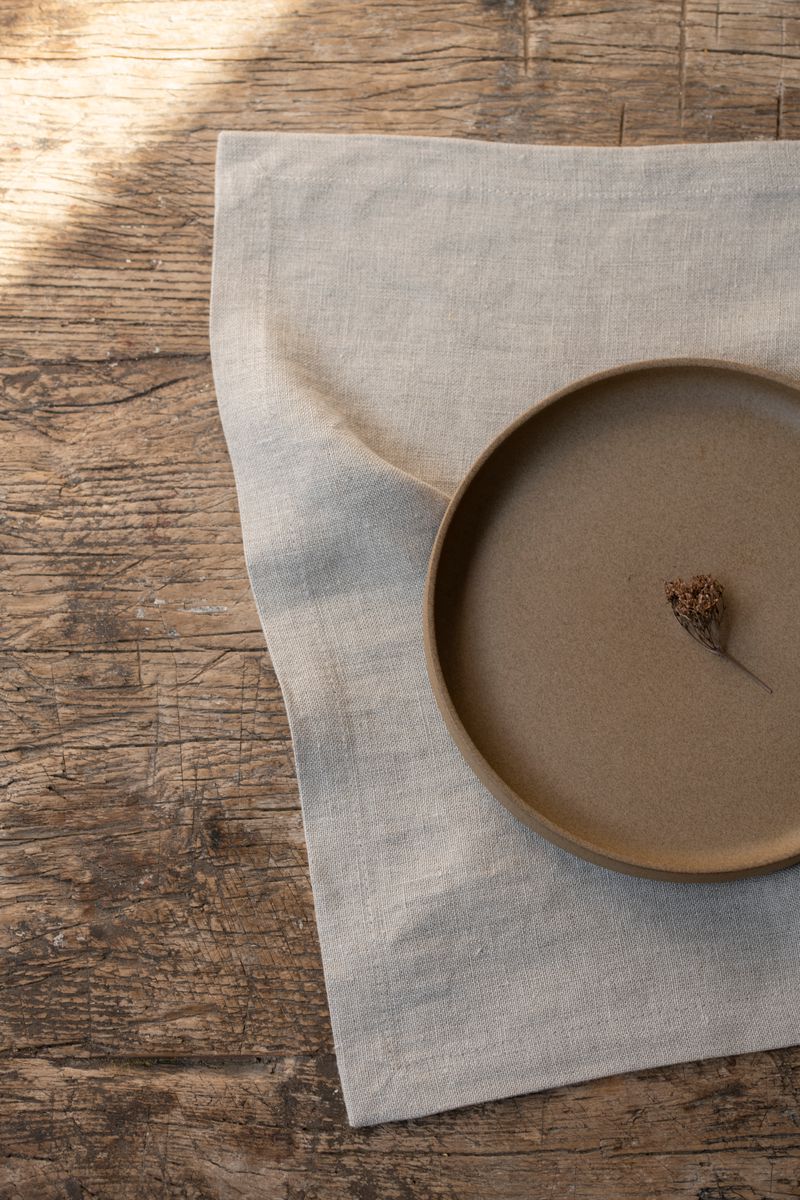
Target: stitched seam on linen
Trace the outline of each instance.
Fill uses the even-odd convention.
[[[319,666],[324,675],[332,705],[337,711],[336,721],[341,737],[341,745],[346,754],[347,782],[352,782],[352,790],[357,816],[357,846],[358,888],[362,919],[369,941],[366,950],[372,974],[380,989],[380,1019],[377,1034],[384,1060],[392,1065],[393,1071],[398,1069],[396,1043],[389,1038],[386,1027],[387,1022],[389,987],[384,958],[380,952],[373,907],[368,884],[367,858],[365,849],[366,825],[359,774],[351,721],[343,721],[344,708],[336,703],[338,692],[335,682],[334,656],[316,601],[311,593],[308,575],[304,569],[301,584],[305,599],[314,612],[317,644],[320,653]],[[295,755],[295,765],[298,775],[298,786],[302,797],[302,785],[298,761]],[[328,998],[330,1007],[332,988]]]
[[[619,193],[611,189],[592,192],[579,191],[546,191],[533,185],[528,190],[476,187],[468,184],[461,188],[445,188],[413,181],[378,181],[375,185],[376,189],[385,190],[399,189],[470,198],[498,195],[519,199],[526,198],[548,200],[561,204],[575,200],[629,200],[650,201],[712,195],[719,198],[747,196],[754,198],[770,196],[779,198],[783,196],[790,197],[800,193],[800,185],[777,185],[772,188],[719,189],[715,188],[665,190],[657,186],[653,190],[645,179],[639,191]],[[339,175],[294,176],[276,175],[264,170],[260,176],[275,183],[312,184],[364,186],[365,180]]]
[[[351,723],[342,721],[342,706],[336,704],[335,670],[331,644],[316,600],[311,591],[308,569],[304,568],[298,575],[303,596],[314,617],[313,622],[307,617],[308,624],[312,625],[319,653],[318,666],[325,679],[340,735],[340,741],[346,755],[346,774],[348,782],[352,781],[358,828],[357,832],[359,897],[363,923],[370,941],[365,949],[374,979],[380,986],[380,1018],[378,1035],[384,1060],[396,1067],[397,1043],[389,1039],[386,1029],[388,1008],[389,984],[383,956],[379,954],[374,913],[366,881],[367,877],[365,843],[366,826],[361,791],[358,785],[358,757],[355,750]],[[258,277],[258,304],[255,314],[268,312],[267,270],[261,270]],[[295,769],[298,776],[298,787],[302,804],[303,787],[299,762],[295,749]],[[296,551],[295,562],[305,562],[304,556],[300,552],[298,535],[294,533],[293,542]],[[334,988],[327,990],[329,1007]],[[331,956],[338,957],[335,948]],[[285,696],[284,704],[289,711]]]
[[[522,1033],[518,1032],[514,1035],[496,1040],[477,1041],[472,1040],[461,1049],[450,1049],[444,1061],[462,1061],[477,1052],[500,1050],[513,1046],[519,1047]],[[430,1065],[434,1056],[440,1053],[439,1049],[433,1048],[427,1052],[413,1058],[404,1056],[403,1060],[393,1064],[398,1074],[407,1078],[409,1070],[422,1065]],[[613,1014],[609,1014],[607,1022],[599,1026],[597,1022],[585,1021],[577,1023],[570,1023],[567,1030],[569,1034],[580,1033],[594,1025],[603,1031],[613,1027]],[[734,1009],[717,1014],[704,1030],[726,1021],[732,1011],[738,1014],[740,1010],[738,1006]],[[673,1013],[677,1016],[684,1016],[684,1010],[677,1007],[671,1010],[661,1007],[659,1011],[664,1014]],[[641,1014],[642,1021],[648,1014]]]

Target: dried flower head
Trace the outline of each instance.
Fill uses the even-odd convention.
[[[768,692],[772,691],[767,684],[731,655],[724,646],[721,629],[725,608],[723,596],[724,589],[721,583],[710,575],[696,575],[687,582],[680,578],[665,582],[665,594],[674,614],[681,625],[695,639],[714,653],[723,657],[738,667]]]
[[[722,653],[721,623],[724,613],[723,586],[710,575],[697,575],[687,582],[679,578],[665,583],[665,591],[673,612],[683,628],[704,645],[717,653]]]

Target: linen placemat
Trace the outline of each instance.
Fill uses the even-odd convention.
[[[436,708],[424,666],[421,608],[427,557],[449,496],[484,445],[526,408],[575,378],[631,361],[679,355],[731,359],[800,377],[800,148],[788,142],[608,149],[496,144],[445,138],[225,132],[218,144],[211,336],[218,401],[235,473],[250,580],[291,725],[335,1048],[350,1123],[373,1124],[654,1065],[789,1045],[800,1041],[800,868],[722,884],[679,884],[626,877],[577,859],[516,822],[479,784],[452,743]]]

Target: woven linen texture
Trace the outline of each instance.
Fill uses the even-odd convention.
[[[438,714],[424,666],[420,608],[428,554],[448,498],[485,444],[526,408],[578,377],[633,361],[678,355],[732,359],[800,377],[800,144],[773,143],[609,149],[505,145],[448,138],[223,132],[218,144],[211,336],[218,401],[235,473],[250,580],[290,720],[338,1066],[350,1123],[373,1124],[648,1066],[788,1045],[800,1041],[800,869],[723,884],[678,884],[625,877],[572,857],[516,822],[479,784],[456,750]]]

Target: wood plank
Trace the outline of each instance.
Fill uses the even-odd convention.
[[[0,463],[4,663],[2,697],[4,881],[0,891],[0,936],[5,970],[0,999],[0,1097],[8,1117],[0,1127],[0,1198],[276,1196],[283,1200],[384,1197],[759,1200],[800,1195],[800,1049],[672,1067],[363,1132],[347,1128],[335,1072],[286,716],[246,578],[233,482],[215,407],[207,344],[215,139],[220,128],[410,133],[598,145],[800,136],[800,13],[791,0],[756,0],[748,5],[650,0],[359,0],[347,6],[239,0],[77,0],[25,6],[0,0],[3,187],[0,196],[3,459]]]
[[[3,372],[3,431],[10,451],[0,463],[0,478],[5,498],[1,542],[6,558],[7,611],[4,631],[17,651],[102,647],[133,650],[138,646],[262,649],[264,644],[246,576],[233,478],[219,422],[207,355],[187,359],[162,356],[141,360],[118,360],[62,366],[51,362],[16,364]]]
[[[0,914],[8,967],[0,1001],[4,1048],[58,1047],[62,1053],[170,1053],[310,1050],[329,1037],[289,732],[280,692],[260,632],[244,565],[233,481],[216,411],[206,360],[159,359],[62,367],[18,366],[7,373],[3,423],[16,451],[2,465],[5,500],[5,628],[12,644],[0,679],[6,788],[3,819],[7,850]]]
[[[416,1121],[356,1131],[345,1128],[333,1055],[192,1064],[87,1062],[64,1065],[41,1059],[18,1058],[7,1071],[0,1107],[11,1156],[0,1198],[112,1197],[116,1200],[140,1200],[141,1196],[222,1197],[285,1197],[289,1200],[469,1200],[534,1197],[544,1200],[670,1200],[690,1196],[699,1200],[755,1200],[797,1196],[800,1183],[800,1132],[797,1113],[800,1050],[777,1060],[767,1053],[740,1060],[714,1060],[673,1071],[619,1077]]]

